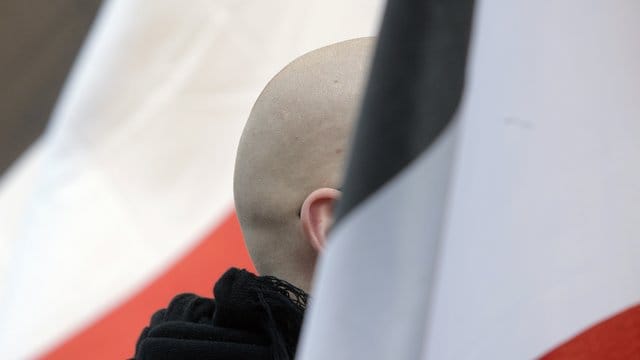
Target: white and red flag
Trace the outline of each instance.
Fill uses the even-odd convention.
[[[45,132],[0,180],[0,359],[123,359],[133,356],[135,341],[155,310],[166,306],[177,293],[190,292],[210,297],[214,283],[229,266],[251,267],[233,210],[232,175],[236,147],[247,116],[262,87],[286,64],[305,52],[346,39],[375,35],[382,1],[299,0],[249,1],[203,0],[105,0],[60,96]],[[68,1],[48,5],[62,22],[84,1]],[[14,15],[39,22],[52,21],[38,10]],[[60,36],[42,42],[53,47],[67,37]],[[65,22],[51,27],[67,29]],[[25,79],[37,76],[27,72]]]

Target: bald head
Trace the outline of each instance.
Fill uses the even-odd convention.
[[[361,38],[338,43],[305,54],[288,65],[269,82],[255,103],[242,135],[237,155],[234,179],[234,192],[236,208],[248,249],[260,274],[278,276],[304,288],[308,288],[318,251],[323,245],[317,237],[329,226],[332,204],[339,193],[335,190],[340,186],[343,165],[350,135],[357,114],[369,64],[370,53],[374,42],[372,38]]]

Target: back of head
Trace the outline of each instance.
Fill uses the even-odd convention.
[[[240,141],[234,177],[234,195],[237,212],[248,249],[259,273],[280,277],[303,288],[309,287],[318,251],[309,240],[301,221],[300,213],[302,205],[314,190],[322,188],[337,189],[340,185],[345,156],[351,132],[359,107],[374,42],[374,38],[361,38],[342,42],[318,49],[300,57],[288,65],[268,83],[253,107]]]

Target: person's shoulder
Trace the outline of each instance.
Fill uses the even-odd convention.
[[[135,358],[139,359],[143,349],[147,349],[149,353],[149,348],[153,348],[157,347],[155,339],[177,337],[181,337],[185,334],[194,330],[194,325],[205,323],[212,317],[215,310],[215,300],[198,296],[198,295],[190,293],[184,293],[176,296],[171,300],[167,307],[156,311],[151,317],[149,324],[142,331],[136,344],[136,353]]]
[[[230,318],[224,315],[225,311],[219,308],[215,299],[187,293],[175,296],[166,308],[158,310],[152,315],[149,325],[144,328],[136,344],[135,355],[134,359],[180,359],[184,360],[195,359],[269,359],[269,338],[252,327],[249,328],[242,326],[242,321],[236,321],[229,323],[220,320]],[[217,283],[218,292],[227,288],[226,283],[236,275],[245,273],[236,269],[232,269],[226,272]],[[220,292],[226,296],[225,291]]]

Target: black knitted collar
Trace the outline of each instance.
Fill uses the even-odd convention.
[[[233,268],[225,273],[214,286],[214,299],[204,298],[191,294],[178,295],[166,309],[158,311],[152,318],[150,326],[145,329],[138,341],[135,359],[155,360],[160,359],[172,360],[177,359],[245,359],[294,360],[300,330],[308,298],[307,294],[302,290],[285,281],[269,276],[257,276],[247,271]]]
[[[214,323],[222,326],[237,327],[253,331],[260,329],[270,337],[274,359],[281,360],[294,358],[299,333],[308,299],[308,295],[304,291],[285,281],[271,276],[257,276],[245,270],[229,269],[215,285],[214,290],[217,306]]]

